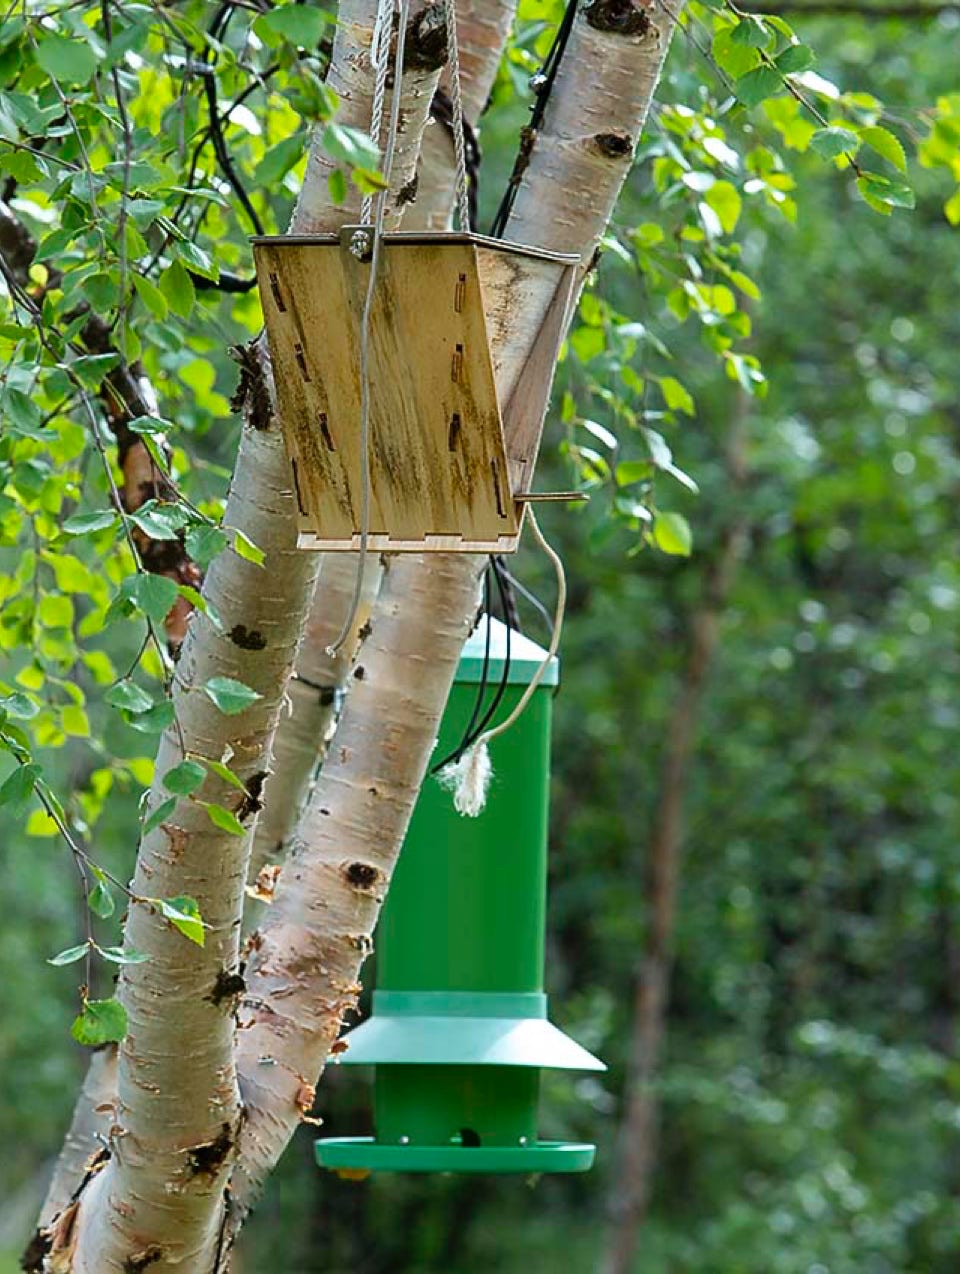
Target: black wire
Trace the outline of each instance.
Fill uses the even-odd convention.
[[[509,683],[511,660],[512,627],[506,623],[506,639],[504,659],[500,682],[493,700],[483,717],[477,726],[475,732],[466,744],[465,750],[472,746],[488,727],[501,703]],[[494,576],[497,584],[502,608],[506,606],[506,592],[504,580],[495,558],[491,558],[494,568]]]
[[[520,141],[514,167],[490,230],[491,237],[500,238],[504,236],[522,178],[529,162],[530,154],[543,118],[576,16],[578,0],[567,0],[566,7],[552,44],[540,72],[533,80],[535,99],[531,112],[530,123],[521,129]]]
[[[492,628],[490,610],[491,601],[490,594],[490,567],[488,563],[484,578],[484,599],[482,613],[486,615],[485,650],[478,690],[471,716],[459,744],[451,753],[431,767],[430,774],[435,774],[449,764],[458,760],[469,745],[469,740],[478,718],[488,683]]]

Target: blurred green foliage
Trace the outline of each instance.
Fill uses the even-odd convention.
[[[701,53],[714,19],[702,9],[688,39],[678,39],[656,113],[560,372],[544,482],[574,478],[595,492],[586,510],[543,515],[565,555],[571,584],[555,751],[549,988],[560,1024],[610,1061],[609,1075],[548,1085],[543,1134],[597,1139],[599,1166],[589,1177],[537,1181],[412,1178],[345,1182],[316,1172],[306,1128],[290,1151],[244,1241],[243,1270],[377,1274],[594,1269],[602,1249],[637,953],[644,933],[643,853],[658,795],[661,742],[676,701],[704,576],[732,519],[746,517],[749,545],[727,604],[692,770],[654,1203],[636,1258],[638,1274],[949,1274],[960,1259],[960,925],[957,620],[960,600],[956,367],[958,247],[950,204],[959,174],[952,125],[957,21],[798,20],[822,78],[885,103],[884,124],[920,146],[927,168],[910,167],[918,208],[882,219],[857,196],[842,154],[826,165],[788,94],[745,113]],[[5,818],[2,852],[6,905],[0,972],[7,998],[0,1044],[0,1134],[6,1147],[0,1241],[14,1247],[29,1228],[42,1170],[56,1152],[86,1059],[66,1034],[76,1007],[75,975],[44,960],[79,940],[84,924],[61,845]],[[223,425],[232,372],[223,347],[258,325],[255,300],[190,300],[191,325],[152,313],[141,292],[145,356],[179,430],[173,461],[190,497],[216,518],[236,431]],[[98,860],[123,877],[131,868],[139,786],[149,778],[148,744],[91,692],[88,724],[37,740],[50,776],[94,837]],[[486,211],[491,212],[526,106],[505,91],[523,86],[550,33],[529,7],[484,129]],[[239,122],[229,134],[244,170],[296,188],[287,101],[275,95],[263,137]],[[333,1067],[316,1103],[331,1133],[366,1132],[370,1119],[364,1082]],[[200,239],[224,245],[223,266],[245,270],[244,230],[216,200],[199,211]],[[763,387],[745,412],[747,487],[732,491],[722,456],[743,390]],[[314,68],[283,51],[284,73],[310,100],[293,105],[307,116],[326,110]],[[130,666],[140,640],[130,625],[115,625],[94,643],[119,670]],[[524,553],[519,575],[549,602],[548,572]],[[92,508],[105,503],[104,477],[84,475]],[[119,545],[102,579],[114,585],[128,566]],[[831,125],[869,127],[852,101]],[[68,690],[43,703],[62,726]],[[38,530],[58,544],[59,526],[48,508]],[[2,565],[12,576],[22,556],[15,535]],[[262,199],[264,214],[279,226],[285,204]],[[97,968],[97,994],[109,995],[111,969]],[[3,674],[11,682],[28,662],[22,650]],[[40,578],[50,598],[64,591],[54,573]],[[200,21],[204,6],[184,5],[183,21]],[[65,465],[77,460],[64,424]]]

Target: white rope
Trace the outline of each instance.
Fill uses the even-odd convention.
[[[458,38],[455,0],[444,0],[444,10],[450,73],[450,93],[452,109],[452,127],[455,157],[457,206],[461,231],[468,232],[470,228],[467,169]]]
[[[399,128],[399,119],[402,96],[402,71],[410,0],[399,0],[399,17],[394,64],[394,81],[383,166],[384,187],[362,205],[361,216],[365,225],[373,207],[373,218],[370,269],[360,327],[360,444],[361,466],[360,542],[353,595],[348,613],[336,640],[325,650],[329,657],[335,656],[350,635],[361,603],[369,537],[371,493],[370,457],[370,408],[369,331],[377,280],[386,201],[390,186]],[[385,12],[388,16],[387,31],[393,26],[393,0],[380,0],[370,54],[376,73],[373,111],[381,115],[373,137],[378,138],[389,69],[388,43],[380,20]]]
[[[524,711],[547,671],[558,650],[565,612],[567,591],[565,573],[561,557],[542,534],[532,507],[528,505],[526,517],[537,543],[553,564],[557,582],[557,595],[551,639],[545,657],[511,713],[499,724],[483,732],[471,747],[464,752],[457,761],[445,767],[437,777],[442,785],[453,793],[454,806],[459,813],[475,818],[484,808],[492,772],[488,746],[491,740],[509,730]]]

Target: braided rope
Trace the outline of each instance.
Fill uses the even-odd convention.
[[[390,188],[399,127],[400,108],[402,97],[402,72],[410,0],[399,0],[399,22],[396,42],[394,81],[383,166],[384,187],[372,197],[373,217],[370,269],[360,328],[360,442],[361,466],[360,541],[353,595],[348,613],[336,639],[326,650],[331,658],[341,649],[352,629],[361,603],[369,537],[371,490],[370,459],[370,406],[369,329],[376,288],[387,196]],[[382,78],[384,99],[389,60],[379,44],[375,26],[374,37],[371,47],[371,61],[375,50],[382,59],[381,65],[376,67],[378,88]],[[382,12],[388,12],[391,27],[393,16],[393,0],[381,0],[377,18],[378,25]]]
[[[469,231],[471,225],[469,207],[467,166],[460,65],[455,0],[444,0],[444,8],[450,76],[450,95],[452,110],[452,130],[455,156],[456,176],[456,192],[458,216],[461,231]]]

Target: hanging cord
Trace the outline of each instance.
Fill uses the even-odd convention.
[[[472,817],[477,816],[484,807],[492,774],[488,743],[511,727],[523,712],[542,680],[559,646],[566,604],[566,579],[562,561],[559,555],[544,537],[532,508],[528,506],[527,519],[536,540],[553,565],[557,582],[557,596],[552,635],[546,656],[510,714],[496,726],[485,730],[470,748],[454,763],[446,767],[438,776],[439,782],[453,793],[454,806],[459,813]]]
[[[469,229],[476,232],[479,224],[478,215],[479,175],[481,160],[481,150],[477,132],[464,116],[463,127],[467,176]],[[431,102],[430,116],[448,133],[453,146],[453,109],[450,97],[442,88],[438,87]]]
[[[461,80],[455,0],[444,0],[444,9],[450,76],[450,96],[452,111],[452,130],[455,154],[457,211],[461,231],[468,232],[471,226]]]
[[[386,200],[389,191],[399,128],[399,118],[402,93],[402,72],[410,0],[399,0],[399,15],[394,64],[394,82],[383,167],[384,187],[372,198],[363,200],[361,215],[365,222],[370,215],[371,205],[374,211],[370,250],[370,271],[361,320],[360,339],[360,442],[361,464],[360,541],[352,600],[341,630],[334,642],[325,649],[328,656],[335,657],[351,633],[361,603],[368,548],[371,498],[369,332],[379,264]],[[388,50],[389,33],[393,20],[393,0],[380,0],[369,56],[376,72],[373,113],[376,130],[374,137],[379,139],[389,66]]]
[[[567,0],[565,11],[550,49],[540,71],[532,77],[530,83],[535,95],[535,101],[531,113],[530,123],[521,129],[520,142],[514,167],[491,227],[490,235],[498,239],[504,236],[522,178],[528,165],[532,148],[544,117],[548,101],[574,24],[578,0]]]

